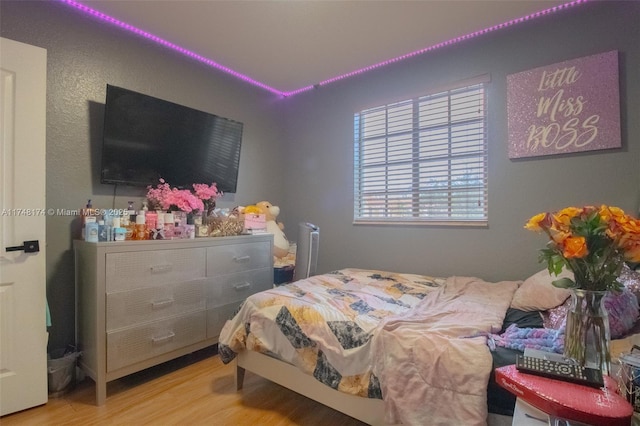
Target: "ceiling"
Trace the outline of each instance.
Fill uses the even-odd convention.
[[[279,91],[289,92],[325,81],[339,75],[351,72],[455,38],[562,4],[569,1],[539,0],[534,1],[480,0],[423,0],[419,1],[389,0],[305,0],[260,1],[240,0],[173,0],[169,1],[143,0],[130,1],[116,0],[80,0],[80,3],[198,54]]]

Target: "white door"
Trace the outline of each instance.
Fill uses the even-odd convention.
[[[0,329],[0,416],[46,403],[48,397],[47,374],[46,284],[45,273],[45,184],[46,74],[46,50],[0,37]],[[24,241],[39,241],[39,252],[28,253],[23,250],[7,251],[7,247],[22,246]]]

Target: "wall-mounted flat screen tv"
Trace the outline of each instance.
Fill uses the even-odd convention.
[[[161,177],[172,186],[188,188],[194,183],[217,184],[218,189],[226,193],[236,193],[243,128],[243,123],[115,86],[107,85],[105,108],[101,174],[101,183],[141,186],[156,185]]]

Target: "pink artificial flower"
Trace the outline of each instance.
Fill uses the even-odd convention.
[[[171,194],[171,189],[169,185],[162,179],[160,179],[161,184],[158,184],[156,188],[148,186],[147,198],[149,202],[152,207],[160,207],[164,209],[169,208],[165,206],[165,201],[167,197]]]
[[[162,201],[162,209],[168,209],[174,206],[180,210],[189,213],[193,211],[200,211],[204,209],[203,202],[188,190],[180,190],[173,188]]]
[[[147,198],[152,208],[160,208],[164,210],[175,208],[188,213],[205,210],[205,205],[208,205],[221,195],[215,183],[211,185],[201,184],[193,184],[195,194],[186,189],[171,188],[169,184],[163,179],[160,179],[160,183],[155,188],[148,186]]]
[[[196,196],[203,201],[214,200],[221,195],[217,188],[216,182],[210,185],[204,184],[193,184],[194,191]]]

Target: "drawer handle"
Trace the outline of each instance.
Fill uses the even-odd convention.
[[[165,299],[151,302],[152,308],[153,309],[159,309],[167,307],[173,304],[175,300],[172,298],[168,299]]]
[[[238,263],[243,263],[249,261],[251,257],[247,255],[248,256],[234,257],[234,261]]]
[[[167,335],[159,337],[152,337],[152,342],[154,345],[163,343],[172,339],[175,337],[175,333],[173,332],[169,332]]]
[[[172,264],[164,264],[160,265],[157,265],[151,266],[151,273],[162,273],[167,272],[172,270]]]
[[[247,282],[244,282],[246,283],[234,285],[234,287],[236,290],[237,291],[241,291],[247,289],[251,287],[251,283]]]

